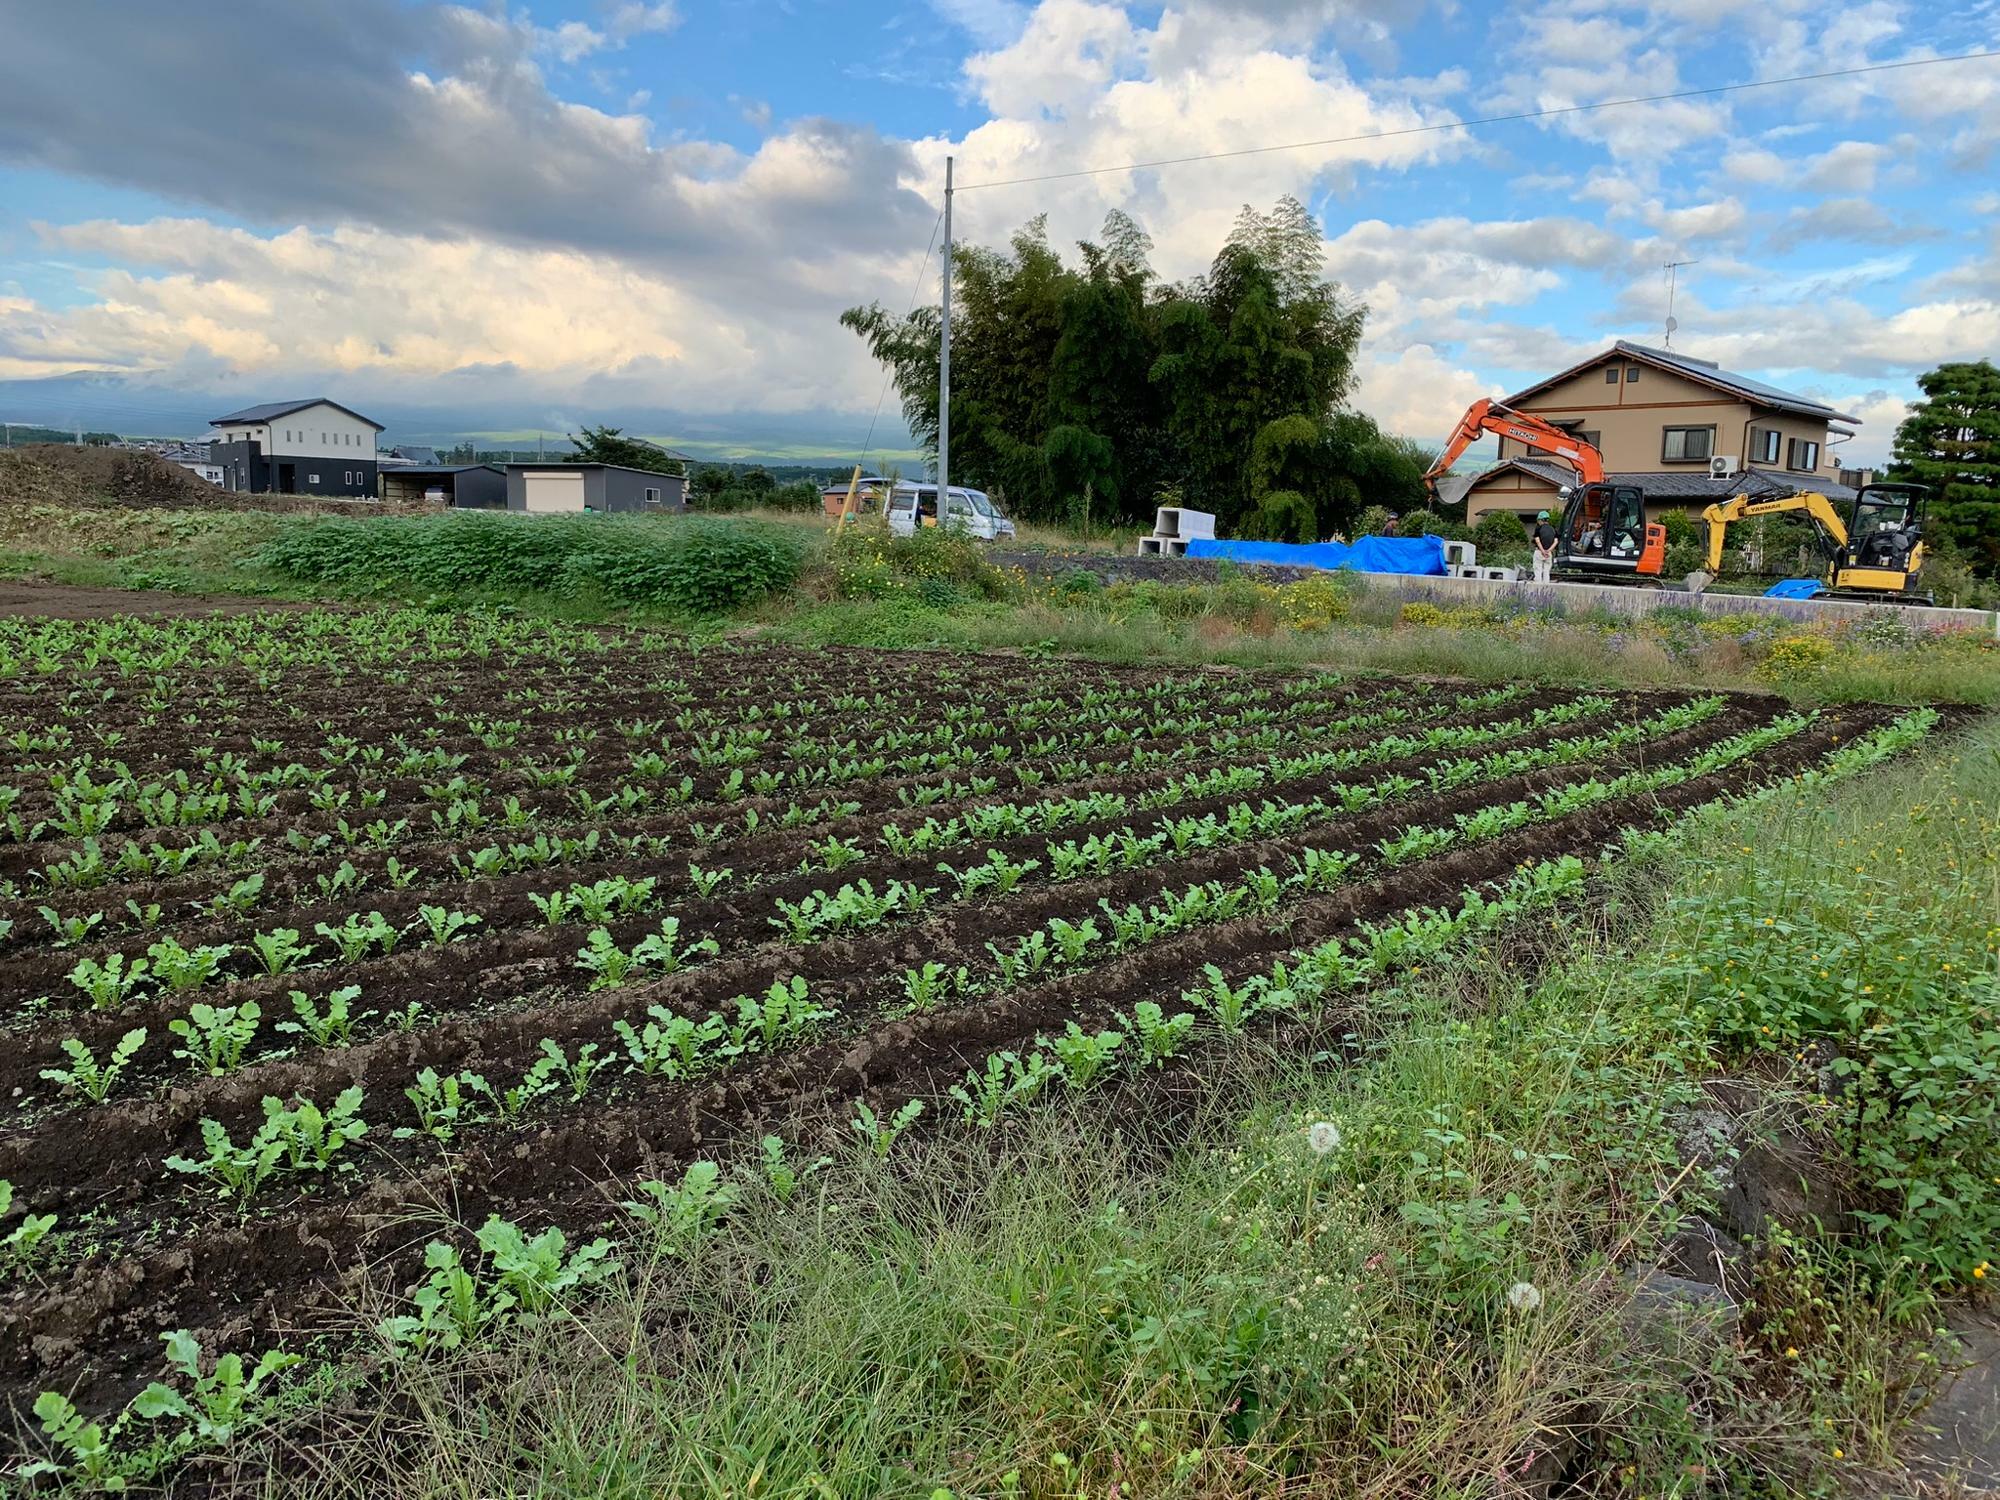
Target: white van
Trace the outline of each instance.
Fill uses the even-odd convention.
[[[1012,540],[1016,535],[1015,525],[984,492],[952,485],[947,496],[943,524],[962,530],[978,540]],[[918,524],[939,525],[936,484],[899,483],[890,495],[886,512],[890,530],[897,535],[912,535]]]

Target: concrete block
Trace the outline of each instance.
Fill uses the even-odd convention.
[[[1161,507],[1157,510],[1155,534],[1162,537],[1195,538],[1213,539],[1215,535],[1215,518],[1213,514],[1182,507]]]
[[[1493,566],[1476,568],[1476,576],[1489,581],[1506,582],[1518,582],[1521,576],[1519,568]]]
[[[1185,537],[1167,537],[1162,539],[1165,553],[1170,556],[1185,556],[1188,551],[1189,539]]]
[[[1446,540],[1443,544],[1444,555],[1447,569],[1476,566],[1476,546],[1468,541]]]
[[[1156,535],[1138,538],[1138,556],[1164,555],[1164,538]]]

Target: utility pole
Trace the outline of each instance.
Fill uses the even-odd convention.
[[[1677,281],[1677,272],[1680,267],[1698,264],[1700,260],[1680,260],[1664,264],[1664,268],[1669,270],[1670,276],[1669,298],[1665,326],[1665,347],[1671,350],[1671,339],[1678,326],[1673,311]]]
[[[941,527],[948,512],[949,456],[949,432],[952,262],[953,157],[947,156],[943,219],[942,318],[941,317],[937,517]]]

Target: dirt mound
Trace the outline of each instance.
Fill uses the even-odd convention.
[[[148,452],[119,448],[45,444],[0,452],[0,500],[77,504],[110,503],[123,506],[187,508],[211,505],[228,498],[190,471]]]
[[[370,499],[237,493],[220,489],[186,469],[149,452],[122,448],[41,444],[0,451],[0,502],[134,509],[192,509],[269,512],[291,514],[350,514],[415,513],[442,508],[420,502],[386,503]]]

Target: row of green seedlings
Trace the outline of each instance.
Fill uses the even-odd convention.
[[[1131,800],[1116,792],[975,809],[942,825],[932,818],[909,835],[892,823],[880,835],[884,845],[899,854],[915,853],[972,838],[1012,834],[1123,814],[1131,807],[1155,808],[1198,797],[1350,769],[1374,761],[1476,744],[1538,728],[1572,722],[1608,708],[1613,700],[1589,697],[1498,725],[1435,728],[1417,736],[1387,738],[1370,746],[1285,758],[1266,768],[1251,766],[1220,768],[1200,776],[1192,775]],[[540,863],[570,852],[545,840],[504,854],[496,847],[452,859],[462,877],[470,879],[510,871],[518,858]],[[866,856],[857,840],[831,837],[814,845],[800,870],[837,870]],[[252,874],[209,901],[210,915],[245,914],[255,907],[265,885],[263,874]],[[58,947],[85,941],[103,919],[103,913],[64,916],[45,906],[38,910],[54,931]],[[1688,725],[1721,709],[1721,699],[1706,699],[1661,715],[1662,732]],[[318,880],[323,894],[332,897],[357,891],[365,881],[348,861]],[[80,987],[93,996],[117,984],[98,967]],[[144,926],[158,925],[158,904],[143,907],[128,901],[134,921]],[[388,877],[393,886],[407,886],[418,872],[400,869],[391,859]],[[698,895],[712,894],[711,878],[694,865],[689,869]],[[1510,759],[1488,759],[1496,775],[1527,764],[1519,753]],[[577,854],[594,853],[598,835],[591,834]],[[0,920],[0,940],[13,924]],[[550,926],[561,920],[542,907]],[[334,933],[323,923],[318,931],[331,937]],[[379,929],[380,913],[370,917]]]
[[[1154,905],[1098,903],[1109,932],[1088,916],[1077,922],[1058,917],[1006,948],[988,942],[992,975],[1009,987],[1072,971],[1195,928],[1274,909],[1291,896],[1332,891],[1362,862],[1359,854],[1309,848],[1299,853],[1285,877],[1261,867],[1231,884],[1214,881],[1167,893]],[[1711,747],[1687,763],[1631,772],[1609,780],[1594,778],[1509,804],[1497,804],[1457,815],[1446,825],[1413,825],[1375,845],[1382,866],[1392,868],[1454,848],[1491,840],[1533,823],[1563,817],[1605,802],[1680,785],[1767,749],[1811,721],[1803,715],[1754,729]],[[953,969],[933,961],[902,975],[901,1010],[930,1011],[945,1003],[964,1004],[986,988],[986,980],[966,964]],[[1216,1002],[1225,1008],[1234,1002],[1225,994]]]
[[[1785,739],[1810,720],[1797,714],[1714,745],[1690,762],[1572,784],[1527,800],[1476,809],[1440,826],[1414,825],[1376,844],[1384,866],[1392,867],[1516,830],[1530,822],[1567,815],[1615,797],[1679,784]],[[1246,909],[1269,910],[1282,900],[1288,887],[1307,893],[1332,889],[1352,870],[1359,856],[1306,849],[1287,878],[1261,869],[1231,888],[1215,881],[1166,898],[1163,908],[1104,910],[1113,927],[1114,951],[1207,921],[1227,921]],[[1316,798],[1310,804],[1235,805],[1222,817],[1170,820],[1160,833],[1049,847],[1056,880],[1152,862],[1167,853],[1289,832],[1332,807]],[[805,944],[920,914],[937,888],[893,881],[879,894],[866,880],[778,905],[773,921],[793,943]],[[575,958],[595,989],[620,987],[638,977],[662,977],[717,951],[713,939],[683,943],[677,918],[669,916],[658,932],[622,949],[604,926],[594,927]],[[237,1007],[195,1006],[189,1018],[169,1023],[188,1043],[174,1053],[198,1069],[221,1074],[240,1065],[261,1013],[253,1001]],[[535,900],[550,925],[579,913],[588,921],[640,911],[652,899],[654,879],[618,877]],[[1093,923],[1071,924],[1058,919],[1047,932],[1029,935],[1018,956],[995,954],[999,973],[1009,982],[1041,974],[1053,957],[1074,965],[1099,934]],[[43,1073],[67,1088],[101,1100],[145,1034],[130,1032],[105,1066],[74,1037],[63,1042],[72,1067]],[[322,1045],[347,1045],[354,1020],[352,986],[331,996],[326,1012],[302,992],[291,992],[298,1019],[281,1025]],[[1506,773],[1588,755],[1631,742],[1642,726],[1626,725],[1596,736],[1501,753]],[[987,862],[963,872],[939,866],[959,882],[959,895],[1008,894],[1040,863],[990,852]],[[1342,809],[1353,810],[1416,789],[1408,778],[1351,789]],[[1435,789],[1458,786],[1495,757],[1432,766]],[[1712,714],[1709,699],[1667,710],[1655,732],[1667,732]],[[731,871],[699,872],[696,878],[719,885]],[[414,1010],[393,1017],[400,1030],[415,1025]]]
[[[1109,933],[1089,917],[1073,922],[1059,917],[1005,949],[989,942],[994,971],[1003,985],[1016,986],[1104,960],[1184,932],[1275,909],[1291,895],[1334,890],[1361,860],[1349,852],[1307,849],[1286,877],[1261,867],[1229,885],[1216,880],[1169,893],[1152,905],[1099,903]],[[1750,757],[1800,731],[1813,716],[1795,714],[1708,747],[1691,761],[1571,784],[1526,800],[1459,813],[1449,824],[1410,827],[1377,843],[1382,864],[1390,868],[1619,799],[1680,785]],[[791,1002],[780,984],[761,1002],[738,996],[736,1018],[718,1012],[699,1022],[654,1006],[642,1031],[623,1019],[613,1026],[630,1059],[626,1071],[681,1079],[799,1036],[832,1013],[806,1004],[804,980],[794,978]],[[446,1141],[479,1097],[490,1100],[489,1120],[509,1123],[564,1076],[579,1099],[608,1059],[596,1043],[583,1043],[574,1062],[552,1041],[543,1042],[545,1055],[516,1088],[502,1092],[474,1074],[441,1077],[429,1069],[408,1093],[425,1132]],[[643,940],[630,963],[600,927],[578,959],[594,973],[593,987],[618,987],[642,966],[670,974],[697,956],[715,954],[713,939],[680,946],[674,918],[659,937]],[[239,1066],[257,1017],[211,1010],[199,1035],[202,1045],[177,1052],[216,1072]],[[933,962],[905,971],[903,985],[909,1009],[931,1009],[948,997],[962,1004],[980,987],[965,965],[952,972]],[[894,884],[883,897],[847,888],[847,900],[824,919],[852,927],[878,924],[894,911],[920,910],[925,892]],[[337,997],[338,1022],[320,1015],[295,991],[302,1019],[333,1045],[345,1044],[351,991]],[[266,1100],[270,1137],[248,1156],[252,1163],[272,1154],[293,1124],[278,1100]],[[101,1079],[81,1044],[71,1040],[73,1068],[47,1077]],[[1220,1016],[1248,1000],[1224,988],[1214,998]],[[224,1179],[245,1160],[240,1152],[225,1163]],[[143,1043],[143,1033],[129,1033],[125,1044]],[[193,1041],[196,1029],[176,1021]]]
[[[827,706],[834,712],[876,711],[878,717],[852,729],[876,731],[870,750],[897,751],[924,746],[945,750],[1012,729],[1039,729],[1059,715],[1066,732],[1079,725],[1144,723],[1154,734],[1190,735],[1206,728],[1265,725],[1338,707],[1354,699],[1325,697],[1341,679],[1331,676],[1287,683],[1281,694],[1230,692],[1219,710],[1179,682],[1083,693],[1073,704],[1054,699],[1009,700],[997,721],[983,703],[935,705],[935,721],[917,729],[887,696],[839,695]],[[712,707],[685,708],[669,718],[614,720],[612,728],[629,743],[657,740],[670,725],[693,738],[689,757],[707,769],[752,761],[771,741],[775,729],[757,727],[766,718],[789,731],[780,748],[790,758],[821,766],[858,747],[858,737],[824,742],[810,737],[811,722],[822,706],[814,698],[745,703],[732,723]],[[291,763],[256,772],[239,753],[209,749],[201,769],[207,784],[196,787],[182,768],[164,782],[141,782],[123,762],[113,761],[109,785],[93,790],[87,774],[99,764],[93,752],[63,763],[28,761],[22,768],[46,773],[59,793],[70,789],[65,777],[85,775],[77,801],[94,802],[118,796],[146,803],[160,793],[196,794],[322,783],[329,773]],[[403,735],[392,735],[386,745],[332,733],[317,753],[329,767],[355,766],[409,778],[462,766],[469,756],[411,744]],[[526,719],[498,720],[441,713],[429,734],[434,740],[444,726],[459,724],[489,749],[511,748],[529,727]],[[75,741],[69,730],[56,724],[46,730],[20,729],[0,740],[23,756],[66,748]],[[595,724],[557,726],[550,736],[555,744],[585,745],[602,737]],[[107,695],[83,695],[58,709],[64,717],[83,718],[100,711]],[[253,754],[275,760],[288,754],[283,741],[253,737]],[[162,804],[162,823],[186,821],[171,799]],[[563,706],[538,696],[544,711]],[[685,702],[695,695],[682,683],[679,695]],[[507,770],[540,762],[502,763]],[[1076,741],[1059,736],[1048,748]],[[1493,697],[1520,692],[1509,687]]]
[[[72,853],[41,868],[36,877],[49,890],[94,890],[121,880],[171,878],[192,869],[243,866],[262,849],[263,837],[224,839],[206,828],[185,848],[128,840],[113,858],[94,834],[86,834]],[[635,856],[664,855],[675,846],[660,836],[586,833],[576,838],[544,830],[528,841],[494,845],[450,858],[455,875],[467,881],[596,857],[601,850]],[[827,798],[770,812],[746,806],[740,820],[695,821],[688,831],[693,844],[706,847],[732,836],[752,837],[772,829],[790,830],[853,815],[861,809],[856,801]],[[421,836],[408,818],[350,822],[341,816],[332,831],[314,833],[294,826],[281,837],[282,847],[303,857],[338,849],[379,852],[411,843]],[[495,814],[448,785],[450,800],[432,812],[432,826],[440,836],[458,837],[486,830],[525,832],[544,812],[509,796]],[[1138,747],[1119,758],[1011,768],[1019,787],[1155,769],[1186,753]],[[998,775],[973,774],[968,778],[898,789],[903,806],[919,807],[992,794],[1001,785]],[[577,792],[571,803],[585,820],[640,809],[646,799],[628,789],[598,799]],[[360,889],[368,878],[345,860],[338,872],[317,879],[322,896]],[[714,792],[714,800],[728,805],[764,788],[733,773]],[[390,888],[407,888],[423,873],[390,858],[383,875]],[[1397,709],[1347,720],[1349,726],[1407,718],[1408,710]],[[691,782],[665,793],[665,802],[676,806],[692,796]],[[128,901],[136,922],[149,909]],[[16,895],[12,881],[0,882],[0,894]],[[216,900],[238,899],[234,891],[222,893]]]
[[[1120,1019],[1137,1041],[1133,1066],[1159,1066],[1183,1052],[1204,1015],[1227,1035],[1261,1012],[1291,1013],[1405,966],[1437,961],[1452,946],[1563,899],[1581,887],[1586,869],[1575,856],[1564,856],[1518,872],[1490,898],[1472,894],[1454,913],[1419,913],[1318,949],[1235,986],[1213,971],[1204,989],[1184,992],[1180,1012],[1143,1001]],[[170,1360],[191,1387],[186,1394],[154,1386],[108,1425],[90,1423],[59,1393],[43,1393],[34,1410],[57,1457],[16,1471],[24,1478],[55,1477],[108,1489],[154,1474],[197,1442],[220,1445],[265,1414],[272,1396],[264,1384],[296,1359],[273,1350],[247,1374],[239,1357],[225,1354],[204,1375],[199,1350],[183,1332],[165,1335]],[[383,1321],[378,1331],[391,1348],[418,1355],[475,1343],[513,1319],[552,1316],[616,1268],[608,1241],[595,1240],[571,1252],[560,1230],[550,1228],[532,1237],[496,1216],[475,1235],[487,1266],[469,1269],[453,1246],[435,1241],[426,1249],[427,1278],[409,1291],[412,1312]],[[1105,1076],[1108,1060],[1124,1046],[1124,1033],[1085,1033],[1072,1023],[1063,1038],[1087,1079],[1079,1084],[1060,1051],[1038,1064],[999,1052],[948,1092],[968,1124],[989,1126],[1042,1093],[1058,1073],[1070,1087],[1086,1087]],[[645,1182],[626,1209],[665,1253],[684,1254],[719,1226],[740,1195],[714,1162],[697,1161],[676,1184]],[[1795,779],[1819,787],[1859,774],[1921,742],[1940,716],[1924,708],[1833,752]],[[771,1190],[785,1201],[831,1158],[793,1164],[777,1136],[762,1140],[761,1169]],[[915,1099],[884,1119],[859,1104],[852,1125],[873,1156],[884,1156],[924,1107]],[[119,1441],[130,1422],[171,1414],[188,1424],[166,1451],[131,1454]],[[1657,855],[1677,832],[1624,829],[1621,853],[1635,859]],[[1675,827],[1688,829],[1715,803],[1682,813]],[[1750,802],[1781,790],[1771,785],[1735,800]]]
[[[309,1099],[263,1098],[263,1121],[240,1143],[221,1122],[206,1117],[200,1124],[203,1155],[167,1157],[169,1171],[202,1179],[219,1198],[243,1204],[274,1183],[303,1183],[356,1170],[352,1148],[370,1133],[359,1085],[344,1090],[325,1108]],[[635,1072],[679,1074],[728,1065],[746,1056],[782,1050],[799,1042],[834,1013],[812,1000],[804,977],[775,981],[762,996],[737,996],[729,1013],[716,1013],[696,1022],[654,1006],[638,1027],[623,1019],[613,1025]],[[393,1131],[398,1141],[425,1137],[448,1145],[459,1129],[481,1124],[516,1125],[536,1102],[553,1095],[580,1101],[616,1057],[597,1042],[584,1042],[572,1052],[544,1037],[539,1056],[516,1082],[492,1081],[472,1071],[442,1074],[427,1067],[405,1091],[417,1123]],[[255,1017],[218,1017],[233,1029],[225,1045],[237,1061],[254,1030]],[[129,1033],[123,1047],[137,1045]]]
[[[1416,735],[1383,737],[1368,745],[1278,758],[1263,766],[1231,766],[1189,775],[1137,796],[1109,791],[1036,803],[996,805],[969,810],[941,823],[935,817],[907,832],[899,825],[886,825],[879,834],[881,844],[895,854],[909,856],[981,838],[1017,836],[1173,806],[1182,802],[1345,772],[1389,760],[1462,749],[1585,719],[1613,706],[1610,699],[1581,699],[1522,718],[1483,726],[1439,726]],[[1451,765],[1455,775],[1503,777],[1561,761],[1575,742],[1558,742],[1549,746],[1497,751],[1476,761],[1434,762],[1424,777],[1434,792],[1464,783],[1441,783],[1439,765]],[[1615,749],[1644,738],[1690,728],[1721,711],[1722,699],[1708,698],[1667,710],[1645,724],[1632,724],[1590,740],[1591,749]],[[853,840],[840,852],[830,840],[813,848],[818,864],[831,869],[864,857]],[[1163,829],[1181,820],[1163,820]]]
[[[143,828],[196,827],[228,818],[267,818],[277,809],[276,791],[305,786],[312,810],[330,812],[383,805],[388,788],[333,785],[331,765],[353,765],[405,780],[461,769],[470,755],[412,746],[396,735],[389,744],[362,744],[351,736],[335,736],[320,753],[330,768],[313,768],[293,760],[259,772],[234,750],[212,754],[196,777],[183,768],[151,780],[138,777],[120,760],[100,769],[92,756],[49,773],[56,804],[50,818],[26,824],[14,808],[24,789],[0,784],[0,832],[15,842],[34,842],[51,833],[75,840],[109,831],[123,805],[132,804]],[[785,754],[802,763],[789,771],[765,770],[745,779],[741,769],[761,757],[777,731],[746,725],[695,734],[686,756],[703,770],[730,771],[716,794],[721,801],[739,800],[747,791],[768,796],[784,789],[950,770],[978,762],[1005,762],[1017,752],[1006,743],[980,744],[1003,731],[993,719],[974,720],[968,708],[954,721],[925,728],[885,727],[863,752],[854,738],[824,743],[794,736],[785,742]],[[1149,722],[1145,736],[1116,726],[1100,731],[1067,725],[1061,734],[1036,736],[1023,753],[1042,759],[1067,751],[1243,724],[1262,725],[1322,710],[1324,700],[1305,700],[1280,708]],[[695,781],[684,775],[673,787],[621,783],[603,798],[573,787],[570,801],[583,818],[689,803],[695,797]],[[446,805],[433,814],[433,825],[446,834],[487,825],[480,801],[487,789],[460,774],[422,787],[425,797]],[[563,761],[509,765],[536,787],[569,786],[584,766],[585,750],[579,745]],[[629,769],[642,782],[660,782],[675,773],[675,763],[655,748],[628,754]],[[1251,736],[1215,735],[1217,751],[1275,745],[1278,729]],[[522,827],[539,814],[510,795],[495,820],[501,827]],[[253,751],[274,758],[285,753],[283,741],[253,739]],[[573,728],[557,737],[596,738],[595,728]],[[661,727],[642,721],[621,726],[629,732]],[[1146,717],[1136,705],[1120,717]]]
[[[1132,830],[1046,845],[1052,879],[1061,881],[1157,864],[1190,851],[1276,836],[1336,814],[1368,811],[1427,788],[1434,794],[1614,751],[1649,737],[1691,727],[1720,711],[1720,700],[1700,700],[1666,711],[1647,724],[1619,726],[1599,734],[1431,764],[1421,778],[1393,776],[1343,789],[1335,802],[1319,797],[1307,803],[1234,804],[1221,815],[1164,820],[1151,835]],[[939,888],[894,881],[880,894],[866,879],[828,893],[819,889],[795,901],[778,901],[772,922],[794,943],[809,943],[879,925],[893,914],[912,915],[922,910]],[[1425,849],[1434,851],[1471,837],[1492,837],[1538,817],[1578,809],[1607,794],[1594,779],[1537,798],[1467,814],[1439,829],[1412,829],[1380,846],[1386,862],[1397,864]],[[1036,859],[1014,859],[990,848],[985,861],[963,869],[940,863],[938,871],[954,883],[957,899],[1010,894],[1043,863]],[[1202,795],[1262,783],[1257,768],[1223,768],[1198,779]],[[1109,811],[1120,794],[1098,794],[1097,810]]]

